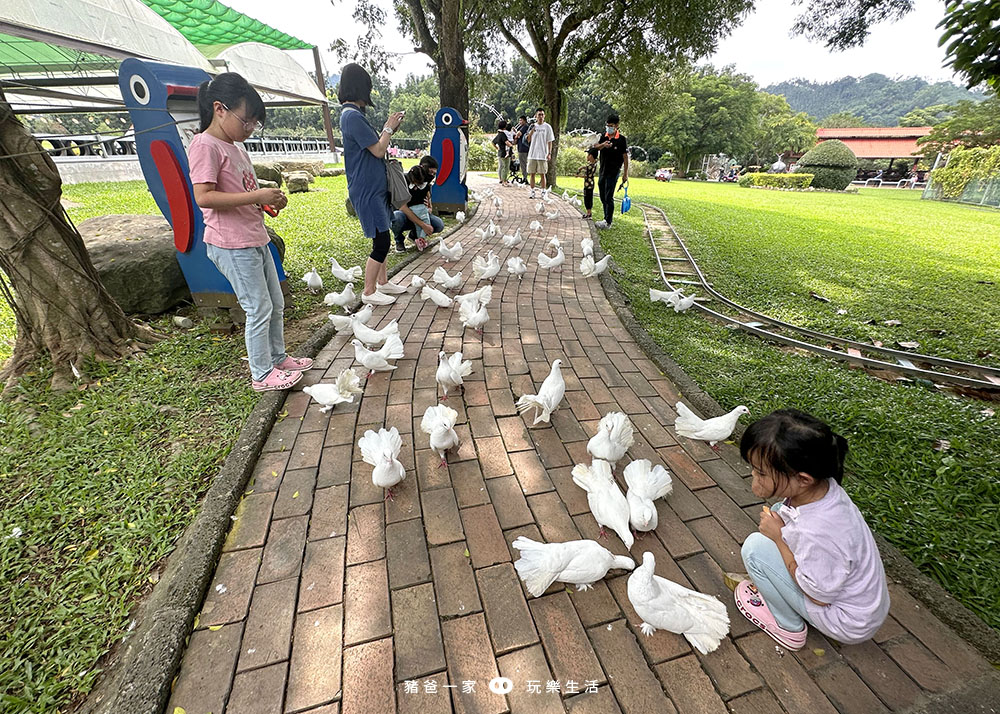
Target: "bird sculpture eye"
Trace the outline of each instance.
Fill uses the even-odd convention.
[[[145,105],[149,103],[150,99],[150,94],[148,86],[145,80],[139,75],[132,75],[129,81],[129,86],[134,97],[140,104]]]
[[[445,114],[442,118],[442,122],[445,126],[449,126],[451,125],[453,120],[451,115]]]

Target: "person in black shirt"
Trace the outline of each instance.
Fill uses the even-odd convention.
[[[429,224],[424,223],[412,210],[410,206],[426,205],[429,211],[432,211],[430,194],[432,185],[438,169],[438,162],[432,157],[428,155],[420,159],[419,164],[424,170],[428,180],[420,184],[410,186],[410,199],[402,209],[394,212],[392,216],[391,229],[395,239],[396,253],[406,252],[406,248],[403,237],[406,231],[410,231],[411,240],[417,241],[415,222],[420,221],[422,230],[428,235],[442,231],[444,227],[443,220],[431,212],[429,216]]]
[[[521,174],[525,178],[527,175],[527,157],[530,145],[527,139],[527,133],[530,127],[527,121],[526,115],[520,115],[518,124],[515,128],[515,140],[518,156]]]
[[[506,133],[507,125],[507,121],[501,120],[497,122],[497,133],[491,142],[496,146],[498,154],[498,172],[501,185],[508,185],[508,177],[510,166],[510,147],[512,143],[509,139]]]
[[[615,187],[619,174],[624,168],[620,190],[628,178],[629,160],[626,137],[619,132],[620,117],[616,114],[610,114],[607,119],[605,131],[594,146],[600,153],[600,167],[598,185],[600,199],[604,210],[604,219],[594,224],[599,228],[608,228],[612,223],[615,210],[614,195],[616,191]]]

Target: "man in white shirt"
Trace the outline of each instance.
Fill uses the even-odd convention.
[[[554,132],[551,126],[545,122],[545,113],[542,108],[538,108],[535,114],[535,123],[528,132],[527,138],[530,143],[526,171],[530,176],[531,198],[535,198],[535,175],[540,173],[542,190],[547,188],[547,177],[548,163],[551,159],[552,143],[554,139]]]

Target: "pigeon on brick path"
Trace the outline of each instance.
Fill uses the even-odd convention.
[[[587,238],[582,239],[581,243],[582,255],[585,256],[593,256],[593,252],[594,242],[592,238],[587,237]]]
[[[583,257],[581,262],[580,269],[581,274],[585,277],[591,277],[596,276],[605,271],[608,266],[610,258],[610,253],[600,260],[595,262],[592,255]]]
[[[368,350],[358,338],[351,341],[355,348],[356,360],[369,370],[369,377],[377,371],[391,371],[396,369],[395,365],[389,364],[389,360],[397,360],[404,356],[404,346],[398,334],[390,334],[382,348],[377,351]]]
[[[470,375],[472,371],[472,360],[463,360],[463,352],[457,352],[447,358],[445,351],[439,351],[439,364],[436,374],[436,381],[443,389],[442,401],[447,399],[449,388],[453,388],[463,386],[464,378]]]
[[[630,557],[617,556],[593,540],[577,540],[560,543],[543,544],[520,535],[511,545],[521,553],[514,566],[530,593],[539,598],[551,584],[556,581],[577,585],[577,592],[589,590],[593,583],[603,578],[611,568],[631,570],[636,566]]]
[[[405,469],[398,458],[402,445],[402,441],[397,428],[393,427],[388,430],[381,428],[377,433],[372,430],[367,430],[358,443],[364,461],[373,466],[372,479],[374,485],[387,490],[385,499],[392,499],[392,488],[406,477]]]
[[[435,270],[432,277],[435,283],[439,284],[445,289],[456,289],[462,285],[462,275],[461,270],[454,275],[450,275],[443,266],[438,266]]]
[[[425,285],[421,291],[421,299],[425,300],[430,299],[439,307],[444,308],[452,307],[453,303],[453,299],[442,292],[434,288],[429,285]]]
[[[348,331],[353,331],[353,326],[355,323],[366,324],[370,321],[374,309],[372,305],[365,305],[364,307],[352,315],[342,315],[330,313],[329,318],[333,323],[338,334]]]
[[[392,320],[387,326],[379,330],[376,330],[362,323],[354,322],[352,326],[353,332],[355,337],[366,345],[371,346],[380,345],[387,340],[390,335],[399,335],[399,328],[396,320]]]
[[[426,285],[426,279],[421,276],[413,275],[411,278],[409,287],[407,288],[408,292],[415,292],[422,288]]]
[[[526,265],[523,259],[518,256],[507,259],[507,271],[512,275],[516,275],[520,281],[520,279],[526,271]]]
[[[460,241],[456,241],[450,248],[442,238],[438,245],[438,253],[444,258],[446,262],[457,261],[462,257],[463,251],[462,245]]]
[[[748,408],[741,405],[722,416],[704,420],[695,415],[688,407],[681,402],[676,402],[675,409],[678,414],[674,424],[675,431],[678,435],[697,440],[708,441],[712,449],[718,451],[717,443],[726,440],[733,432],[740,416],[749,413]]]
[[[566,386],[560,370],[562,361],[558,359],[552,363],[550,372],[539,389],[537,394],[523,394],[518,400],[516,404],[519,413],[523,414],[534,408],[535,412],[534,425],[542,421],[549,422],[551,413],[555,411],[564,397]]]
[[[540,267],[547,270],[556,269],[561,267],[565,261],[565,256],[562,247],[558,248],[556,256],[552,257],[549,256],[544,253],[539,253],[537,260]]]
[[[622,459],[627,451],[634,444],[634,428],[628,416],[621,412],[609,412],[602,417],[599,423],[597,433],[588,441],[587,450],[595,459],[600,459],[609,462],[613,470],[618,461]]]
[[[320,383],[304,387],[303,391],[318,403],[323,405],[320,411],[324,413],[329,412],[338,403],[352,403],[355,394],[361,394],[360,379],[353,369],[349,368],[341,372],[334,383]]]
[[[631,549],[635,539],[629,529],[629,507],[625,496],[612,476],[611,466],[608,462],[595,458],[591,465],[579,464],[575,465],[571,472],[573,481],[587,492],[588,505],[596,521],[601,527],[601,537],[606,537],[605,526],[615,532],[625,545],[626,549]]]
[[[485,259],[480,256],[476,256],[473,260],[473,276],[476,281],[488,280],[493,280],[500,271],[500,264],[498,256],[497,257],[491,249]]]
[[[427,407],[421,421],[421,430],[429,436],[430,447],[441,459],[440,467],[447,465],[446,455],[447,451],[458,446],[460,441],[454,427],[458,417],[457,411],[445,405],[440,404]]]
[[[658,523],[658,515],[654,501],[669,494],[672,489],[672,480],[668,471],[659,464],[654,467],[648,459],[639,459],[628,464],[624,470],[624,476],[628,489],[626,496],[630,511],[630,524],[635,531],[642,532],[655,530]]]

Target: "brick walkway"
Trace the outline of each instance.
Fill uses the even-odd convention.
[[[331,714],[560,712],[613,714],[760,712],[865,713],[903,710],[989,671],[988,664],[900,588],[892,587],[892,615],[873,641],[857,646],[836,646],[812,630],[805,650],[787,654],[736,612],[722,573],[742,570],[738,544],[755,529],[759,506],[735,447],[724,445],[720,457],[705,445],[676,437],[672,428],[677,391],[620,325],[597,280],[579,276],[580,243],[589,226],[560,200],[560,217],[515,252],[530,266],[521,283],[500,271],[483,337],[463,329],[457,313],[407,295],[375,314],[381,324],[397,318],[407,351],[396,370],[369,379],[360,404],[338,406],[326,415],[299,390],[288,395],[284,417],[276,423],[239,509],[166,711],[182,706],[188,714],[309,712]],[[598,536],[584,493],[570,480],[573,463],[590,461],[585,446],[602,415],[615,409],[628,413],[638,433],[630,456],[664,463],[675,476],[672,495],[659,503],[659,528],[636,541],[632,556],[655,553],[658,574],[720,597],[730,609],[731,636],[710,656],[696,655],[683,638],[663,631],[647,639],[640,634],[621,570],[584,594],[555,585],[542,598],[527,597],[516,575],[509,543],[520,535],[552,542]],[[425,408],[436,402],[435,370],[440,349],[462,352],[475,363],[464,394],[446,402],[459,411],[461,446],[441,469],[418,425]],[[364,430],[395,425],[403,435],[402,461],[409,471],[394,500],[385,503],[355,445]],[[529,429],[513,407],[520,393],[535,391],[555,358],[562,359],[568,392],[551,425]],[[485,207],[458,234],[467,250],[459,263],[471,291],[471,259],[491,246],[504,260],[512,254],[498,239],[476,240],[472,228],[485,225],[493,209]],[[355,361],[346,336],[338,336],[321,352],[305,383],[332,378]],[[537,218],[524,190],[504,188],[504,233]],[[540,271],[535,257],[552,233],[563,240],[568,261],[561,272]],[[433,253],[409,265],[394,281],[408,284],[411,273],[429,277],[441,259]],[[501,674],[514,682],[507,696],[489,692],[488,681]],[[624,555],[624,546],[612,535],[607,546]],[[551,679],[563,691],[546,693]]]

